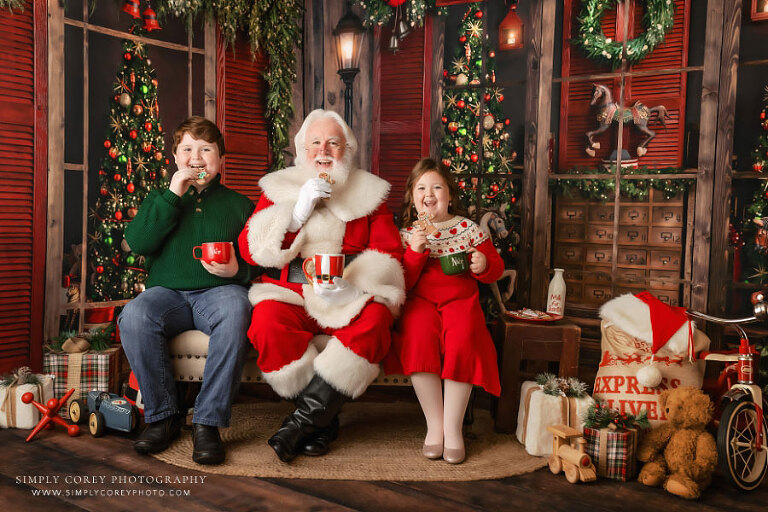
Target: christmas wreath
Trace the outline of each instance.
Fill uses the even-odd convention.
[[[392,19],[395,11],[398,7],[403,6],[404,12],[403,18],[412,26],[422,26],[427,11],[434,11],[436,15],[441,15],[445,13],[444,8],[435,8],[436,0],[355,0],[354,4],[362,8],[364,12],[362,23],[367,27],[374,25],[383,25]]]
[[[591,59],[615,68],[621,63],[623,47],[622,43],[606,37],[601,28],[601,21],[605,10],[614,7],[618,0],[583,0],[581,12],[577,19],[578,27],[578,35],[572,42],[583,50],[586,56]],[[626,42],[626,58],[629,63],[634,64],[641,61],[658,45],[663,42],[666,34],[673,27],[674,5],[673,0],[646,0],[646,11],[642,21],[646,30],[637,37]]]

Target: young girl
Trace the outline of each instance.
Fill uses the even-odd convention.
[[[492,283],[500,277],[504,266],[488,235],[475,222],[456,214],[459,206],[458,187],[448,170],[433,159],[425,158],[418,162],[408,178],[403,206],[401,237],[406,250],[403,260],[408,297],[393,338],[392,352],[385,363],[386,373],[402,373],[409,375],[427,422],[427,432],[422,455],[433,460],[441,457],[449,463],[460,463],[466,458],[461,425],[473,385],[481,386],[490,393],[499,396],[500,389],[496,352],[480,306],[477,281]],[[455,275],[445,275],[439,257],[466,251],[470,263],[468,271]],[[419,214],[430,219],[427,223],[417,221]]]

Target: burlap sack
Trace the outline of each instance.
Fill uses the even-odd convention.
[[[664,347],[657,352],[653,364],[661,371],[662,383],[657,388],[648,388],[639,384],[636,377],[638,370],[650,363],[652,354],[650,343],[629,335],[614,325],[604,320],[601,324],[601,342],[602,356],[596,378],[593,395],[596,400],[606,402],[608,406],[621,412],[637,415],[643,410],[647,411],[648,418],[652,426],[657,426],[667,419],[659,404],[659,396],[662,390],[682,386],[701,387],[704,373],[704,360],[690,361],[686,353],[672,353]],[[710,341],[706,334],[697,329],[693,335],[695,354],[708,349]]]

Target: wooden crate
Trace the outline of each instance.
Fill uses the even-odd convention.
[[[567,303],[572,306],[595,307],[620,294],[649,290],[663,301],[673,305],[680,305],[684,298],[681,291],[681,279],[687,271],[683,256],[691,252],[684,249],[690,242],[689,230],[686,225],[686,215],[693,203],[693,192],[687,199],[682,195],[666,200],[661,191],[652,190],[647,200],[641,201],[622,200],[618,210],[618,222],[614,223],[616,210],[613,202],[602,203],[577,196],[569,198],[561,197],[556,199],[553,253],[554,266],[566,269]],[[616,260],[616,275],[611,276],[614,256]],[[617,243],[617,252],[613,252],[614,238]]]

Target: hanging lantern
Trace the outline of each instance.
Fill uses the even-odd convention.
[[[139,0],[126,0],[121,10],[129,14],[135,19],[141,18],[141,16],[139,4]]]
[[[523,37],[524,26],[522,21],[516,13],[517,1],[511,1],[509,11],[499,26],[499,33],[498,37],[499,45],[499,50],[509,50],[522,48],[524,44]]]
[[[155,12],[152,8],[148,6],[143,13],[144,23],[144,27],[149,33],[153,30],[160,30],[161,28],[157,20],[157,16]]]

